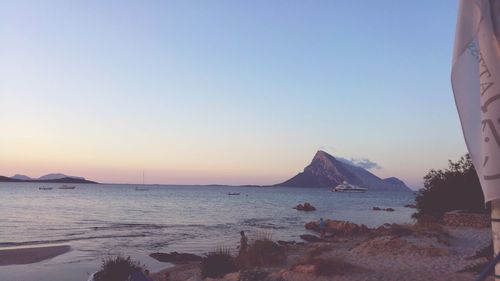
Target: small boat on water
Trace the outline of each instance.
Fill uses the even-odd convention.
[[[330,192],[345,192],[362,193],[367,191],[369,189],[349,184],[348,182],[344,181],[343,183],[338,185],[335,187],[331,188]]]
[[[71,190],[76,188],[76,186],[74,186],[62,185],[64,186],[60,186],[59,189],[64,189]]]
[[[134,190],[139,191],[147,191],[150,189],[146,188],[142,188],[136,187],[136,189]]]
[[[39,190],[51,190],[54,188],[52,187],[39,187]]]
[[[229,192],[228,195],[240,195],[240,193],[233,193]]]

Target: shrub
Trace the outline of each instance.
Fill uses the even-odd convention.
[[[133,272],[138,271],[142,271],[143,267],[137,262],[131,260],[130,257],[125,258],[120,256],[114,258],[110,258],[103,260],[101,268],[94,276],[94,281],[127,281],[129,277]]]
[[[210,277],[211,278],[217,278],[222,277],[228,273],[234,272],[238,270],[234,259],[230,254],[229,250],[221,248],[213,252],[209,253],[202,259],[201,264],[201,272],[202,278]]]
[[[286,257],[284,248],[271,240],[265,239],[260,240],[256,240],[252,243],[248,247],[247,251],[242,258],[245,262],[248,265],[256,267],[257,266],[274,266],[281,265],[285,261]]]
[[[428,174],[424,176],[424,188],[418,192],[416,199],[416,204],[417,212],[412,216],[420,220],[426,217],[431,217],[436,219],[440,219],[444,213],[453,210],[463,210],[481,213],[487,211],[484,206],[484,198],[477,174],[473,166],[470,156],[467,154],[456,162],[449,161],[448,169],[442,170],[431,170]]]

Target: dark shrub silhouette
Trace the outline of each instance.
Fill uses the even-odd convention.
[[[252,267],[263,266],[275,266],[280,265],[284,262],[286,258],[285,251],[284,247],[283,247],[269,239],[261,239],[255,241],[251,244],[249,246],[246,253],[243,257],[239,257],[244,259],[246,264]]]
[[[120,256],[113,258],[104,259],[101,268],[94,276],[94,281],[127,281],[129,277],[133,272],[138,271],[142,271],[143,267],[137,262],[131,260],[130,257],[125,258]]]
[[[230,254],[229,250],[223,249],[219,249],[215,251],[210,253],[209,253],[202,259],[201,264],[201,272],[202,278],[210,277],[211,278],[217,278],[222,277],[228,273],[238,271],[234,258]]]
[[[416,204],[417,212],[412,216],[418,220],[433,219],[440,219],[445,212],[453,210],[465,210],[471,212],[481,213],[487,211],[484,204],[484,198],[476,171],[468,153],[460,158],[456,163],[449,160],[448,168],[444,170],[436,170],[432,169],[428,174],[424,176],[424,188],[418,192],[416,199]]]

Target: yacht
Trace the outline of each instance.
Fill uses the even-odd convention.
[[[362,193],[367,191],[369,189],[350,184],[346,181],[342,181],[344,182],[340,184],[335,187],[331,188],[330,192],[355,192]]]

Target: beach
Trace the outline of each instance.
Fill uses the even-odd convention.
[[[470,281],[476,277],[477,273],[467,271],[469,267],[486,262],[486,258],[477,256],[477,252],[488,246],[491,242],[491,233],[489,228],[453,227],[444,227],[444,231],[450,235],[447,239],[440,242],[432,236],[437,233],[428,232],[424,237],[419,234],[402,237],[397,237],[389,235],[378,235],[374,236],[366,235],[330,238],[323,242],[287,246],[286,261],[282,266],[263,268],[259,269],[267,272],[267,280],[306,281],[325,281],[329,280],[350,281],[424,281],[429,280]],[[231,273],[222,278],[202,279],[200,275],[199,264],[194,263],[189,265],[180,265],[165,270],[154,276],[160,281],[165,271],[169,272],[173,281],[217,280],[236,281],[240,277],[240,273]],[[352,266],[344,272],[327,276],[320,276],[314,273],[314,266],[307,262],[311,260],[311,254],[315,258],[340,260]]]
[[[470,280],[474,273],[460,271],[469,266],[484,262],[484,258],[471,258],[475,252],[487,246],[491,239],[490,228],[444,227],[450,236],[422,235],[391,236],[374,230],[386,224],[411,225],[416,222],[410,218],[415,209],[403,207],[414,201],[413,193],[387,192],[369,192],[362,194],[350,194],[334,193],[321,189],[226,187],[147,186],[148,191],[136,191],[134,185],[78,185],[75,190],[67,191],[63,190],[41,191],[34,184],[2,184],[0,188],[0,209],[7,219],[0,220],[0,226],[10,231],[0,232],[0,275],[7,280],[46,281],[57,279],[68,281],[87,280],[88,276],[99,269],[104,259],[117,256],[130,257],[142,264],[152,272],[170,271],[175,280],[199,280],[199,265],[163,263],[149,257],[153,253],[190,253],[202,256],[221,247],[229,249],[233,255],[238,254],[239,230],[244,230],[251,241],[266,235],[274,241],[296,241],[295,245],[286,245],[286,262],[278,267],[264,268],[272,276],[283,276],[284,280],[330,280],[312,273],[296,272],[308,266],[293,267],[308,258],[310,251],[321,251],[321,258],[336,257],[353,265],[353,269],[335,277],[335,280],[437,280]],[[335,235],[323,242],[307,243],[299,237],[305,234],[317,236],[318,232],[304,227],[308,222],[317,221],[320,217],[366,225],[370,233]],[[310,212],[296,211],[293,207],[306,201],[312,203],[318,210]],[[394,209],[394,211],[373,211],[374,206]],[[240,192],[241,196],[227,196],[234,191]]]
[[[479,252],[491,243],[491,233],[489,228],[455,227],[444,226],[440,231],[427,230],[423,232],[400,236],[385,233],[379,229],[377,234],[344,235],[327,237],[325,241],[310,243],[286,244],[286,260],[281,266],[267,267],[261,267],[257,270],[266,271],[268,280],[305,281],[311,280],[324,281],[330,280],[349,281],[389,281],[406,280],[411,281],[440,280],[459,281],[473,280],[477,273],[469,272],[467,268],[487,262],[485,257],[477,256]],[[50,259],[68,252],[71,248],[65,244],[56,246],[21,248],[0,250],[0,266],[38,263],[43,260]],[[220,280],[229,281],[238,281],[241,273],[231,273],[221,278],[201,278],[199,262],[176,265],[164,264],[165,269],[156,272],[153,276],[155,281],[162,281],[165,273],[169,272],[172,281]],[[334,274],[330,276],[322,276],[315,274],[310,258],[330,260],[329,259],[339,260],[350,265],[348,269],[340,274]]]

